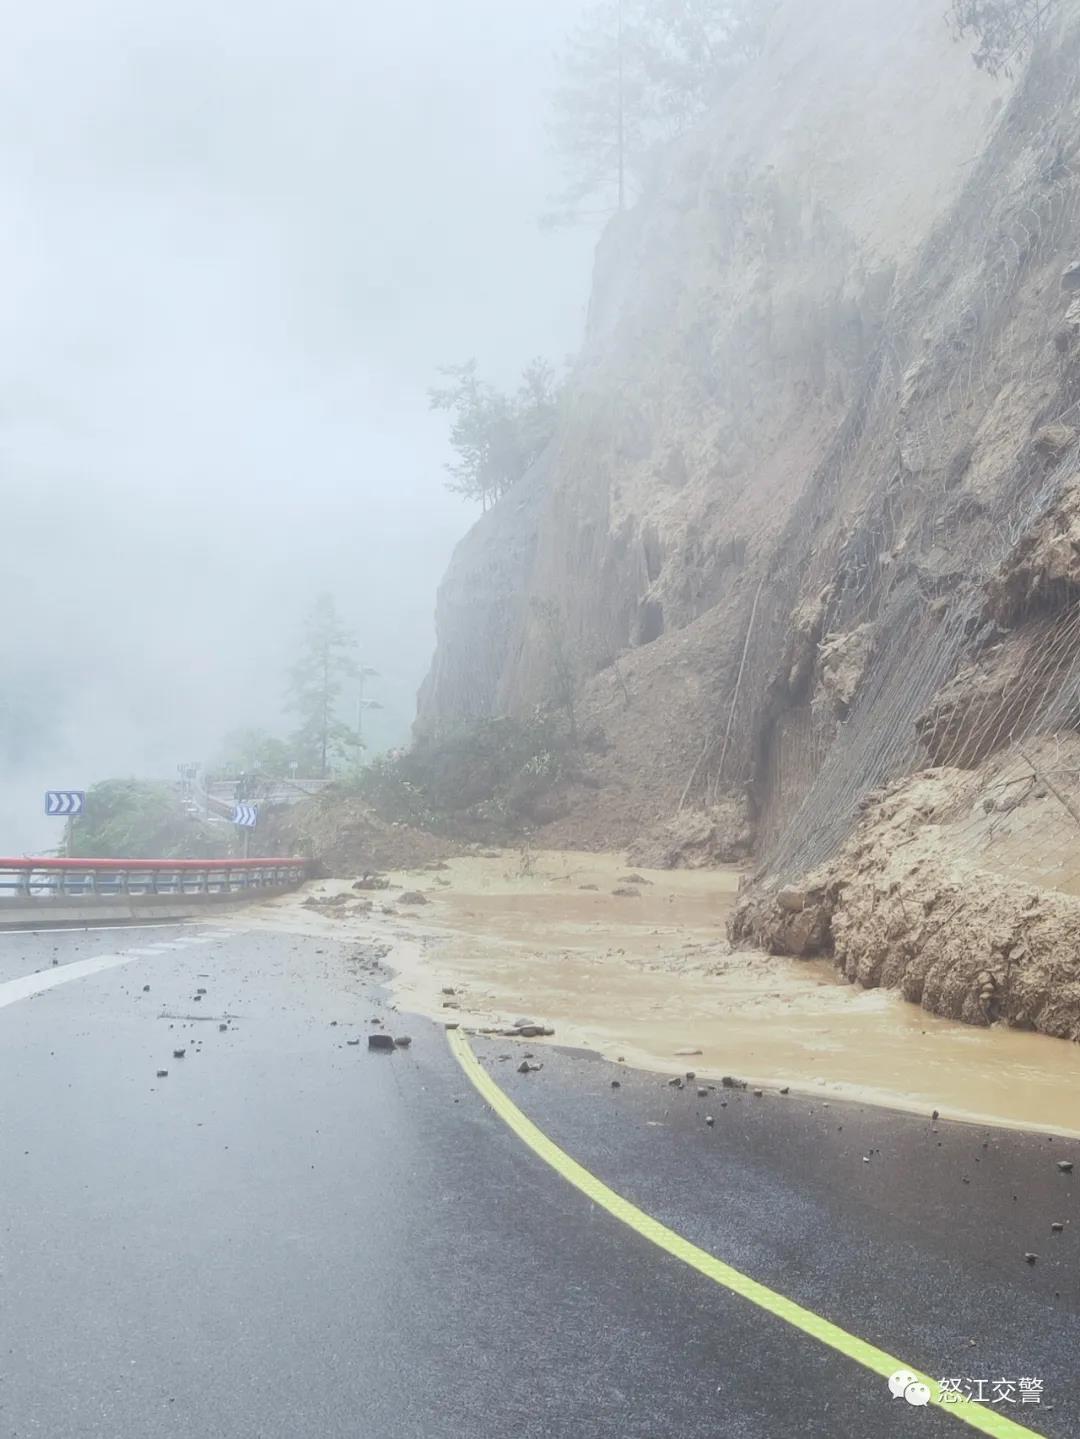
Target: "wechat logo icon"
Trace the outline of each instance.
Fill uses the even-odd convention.
[[[926,1406],[930,1399],[930,1389],[916,1374],[905,1370],[899,1370],[890,1376],[888,1383],[893,1397],[904,1397],[909,1404],[916,1406]]]

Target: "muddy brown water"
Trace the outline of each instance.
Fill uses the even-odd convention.
[[[594,1049],[608,1058],[669,1075],[691,1070],[708,1081],[732,1074],[750,1082],[922,1111],[1080,1136],[1080,1046],[1003,1028],[980,1029],[933,1017],[889,991],[860,989],[843,981],[828,962],[799,961],[753,952],[729,952],[723,927],[740,879],[737,871],[652,871],[629,867],[619,855],[507,851],[497,855],[454,859],[443,869],[397,873],[370,916],[323,914],[304,908],[302,896],[287,896],[240,915],[234,922],[387,942],[397,1008],[486,1030],[526,1018],[555,1027],[554,1043]],[[397,900],[404,890],[421,890],[429,903],[409,908]],[[307,890],[327,895],[351,891],[345,882],[326,881]]]

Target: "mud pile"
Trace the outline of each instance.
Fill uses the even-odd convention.
[[[694,868],[733,864],[745,860],[751,851],[753,831],[746,797],[725,797],[722,801],[707,809],[683,809],[670,820],[652,827],[631,844],[628,851],[628,861],[632,865],[661,869]]]
[[[1080,787],[1074,767],[1080,755],[1080,741],[1071,736],[1065,756],[1044,744],[1032,755],[1025,774],[1021,762],[969,770],[942,768],[919,772],[870,797],[854,834],[833,861],[796,884],[752,890],[741,897],[728,924],[732,942],[753,943],[773,953],[805,957],[828,954],[845,977],[865,988],[889,987],[932,1013],[984,1026],[995,1022],[1065,1038],[1080,1039],[1080,898],[1037,883],[1014,877],[1022,870],[1010,848],[1029,826],[1056,837],[1061,854],[1080,843],[1080,824],[1071,812]]]
[[[386,822],[365,801],[327,789],[308,801],[266,816],[264,833],[268,841],[284,852],[311,858],[329,874],[342,876],[361,875],[366,871],[413,868],[437,862],[461,850],[462,845],[405,824]]]

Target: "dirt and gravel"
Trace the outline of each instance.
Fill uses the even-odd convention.
[[[350,912],[357,895],[350,880],[325,880],[239,915],[235,921],[355,941],[364,954],[377,953],[396,1008],[498,1037],[502,1053],[541,1063],[546,1044],[582,1048],[677,1079],[691,1069],[700,1083],[720,1085],[725,1077],[814,1094],[824,1103],[843,1095],[931,1113],[973,1116],[1059,1132],[1078,1129],[1074,1098],[1080,1081],[1080,1048],[1003,1026],[976,1029],[926,1013],[891,990],[850,984],[828,958],[802,960],[733,947],[723,936],[741,875],[735,870],[658,871],[628,864],[622,854],[506,850],[453,858],[443,867],[389,872],[366,913]],[[406,903],[420,892],[424,905]]]
[[[1080,1039],[1080,896],[1070,891],[1076,879],[1074,855],[1080,842],[1078,767],[1080,739],[1046,741],[971,771],[945,767],[922,771],[870,797],[854,834],[832,862],[793,884],[750,889],[737,903],[728,926],[733,943],[758,945],[774,954],[829,957],[844,976],[865,988],[891,987],[926,1011],[983,1027],[997,1023],[1073,1040]],[[1036,875],[1024,869],[1023,852],[1033,853],[1024,835],[1034,829],[1040,833],[1039,859],[1058,873]]]
[[[361,876],[367,872],[437,863],[466,847],[459,842],[408,825],[385,820],[364,800],[329,788],[310,800],[267,816],[264,828],[266,843],[279,845],[280,851],[308,857],[329,874],[339,876]]]

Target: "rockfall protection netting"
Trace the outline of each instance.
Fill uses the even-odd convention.
[[[995,757],[993,782],[1004,806],[976,804],[965,839],[984,847],[1010,813],[1032,874],[1060,888],[1080,883],[1080,806],[1076,756],[1061,738],[1080,727],[1080,592],[1063,564],[1032,565],[1010,589],[1010,576],[1038,528],[1068,529],[1058,512],[1080,470],[1080,273],[1062,274],[1080,255],[1080,183],[1075,136],[1080,107],[1076,30],[1052,55],[1039,57],[951,215],[927,247],[865,371],[858,398],[800,504],[775,563],[754,594],[743,643],[733,662],[734,694],[717,721],[695,788],[697,801],[752,786],[759,810],[759,852],[769,875],[791,877],[823,863],[850,833],[864,795],[884,782],[929,765],[975,767]],[[1013,799],[1033,786],[1051,798],[1021,826]],[[969,482],[973,454],[981,455],[979,483]]]

